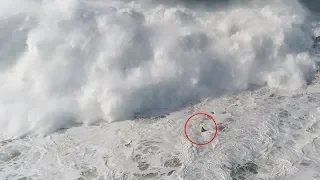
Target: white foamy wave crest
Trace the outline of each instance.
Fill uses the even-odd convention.
[[[303,11],[297,6],[293,10],[279,0],[266,5],[256,4],[250,7],[245,5],[210,11],[199,8],[183,7],[182,5],[166,6],[160,3],[148,1],[127,2],[123,1],[87,1],[73,0],[57,1],[13,0],[0,3],[0,52],[1,56],[0,91],[0,118],[1,132],[10,135],[22,135],[26,133],[43,134],[77,123],[90,122],[100,119],[108,121],[131,119],[134,113],[149,110],[178,108],[186,103],[220,95],[221,93],[247,89],[250,84],[267,85],[272,87],[297,88],[304,86],[313,75],[315,68],[313,57],[307,52],[313,43],[310,33],[301,27],[304,17]]]

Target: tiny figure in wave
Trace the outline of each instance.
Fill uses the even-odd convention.
[[[200,130],[200,132],[204,132],[208,130],[204,129],[203,125]]]

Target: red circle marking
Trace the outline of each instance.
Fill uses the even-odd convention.
[[[218,127],[216,123],[216,122],[213,117],[208,114],[203,112],[199,112],[199,113],[194,114],[189,117],[185,123],[184,128],[184,132],[186,137],[191,143],[201,146],[206,145],[210,143],[215,139],[218,132]],[[204,143],[197,143],[192,140],[187,134],[187,130],[186,132],[188,121],[189,123],[189,120],[195,116],[197,115],[204,115],[208,117],[214,122],[215,128],[215,133],[214,135],[208,142]]]

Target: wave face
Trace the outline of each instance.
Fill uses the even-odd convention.
[[[5,135],[16,136],[31,134],[44,134],[80,123],[87,123],[102,119],[110,122],[118,120],[130,119],[135,113],[153,110],[178,108],[189,102],[195,102],[211,97],[216,97],[224,93],[247,89],[252,85],[267,85],[273,88],[284,88],[295,89],[306,85],[315,73],[315,59],[309,51],[313,44],[312,35],[313,31],[312,26],[306,25],[305,20],[309,13],[299,2],[283,0],[272,0],[267,2],[258,0],[218,2],[202,2],[198,4],[190,1],[114,0],[42,0],[12,0],[0,2],[0,95],[0,132]]]

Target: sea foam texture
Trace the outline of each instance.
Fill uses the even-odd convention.
[[[87,123],[102,119],[110,122],[118,120],[130,119],[135,113],[151,110],[179,108],[186,103],[198,101],[210,97],[216,97],[224,93],[247,89],[251,84],[266,85],[271,87],[296,89],[306,85],[315,72],[315,61],[308,51],[312,46],[311,30],[303,26],[306,12],[295,2],[275,0],[267,3],[257,0],[250,3],[209,10],[202,7],[195,8],[167,2],[163,1],[118,1],[60,0],[35,1],[12,0],[0,2],[0,95],[0,132],[5,135],[18,136],[28,134],[46,134],[61,128],[72,126],[76,123]]]

